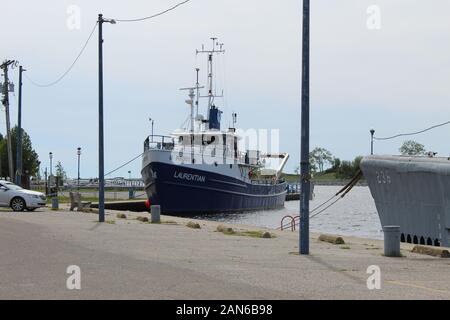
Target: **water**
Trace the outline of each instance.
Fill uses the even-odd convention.
[[[376,209],[375,204],[368,187],[355,187],[346,196],[324,212],[310,220],[310,227],[311,231],[344,235],[375,239],[383,239],[382,229]],[[221,214],[202,216],[202,219],[224,222],[242,224],[275,229],[280,227],[280,223],[282,218],[287,215],[295,216],[299,214],[299,201],[286,202],[285,208],[279,210],[232,214]],[[337,186],[315,186],[315,199],[310,202],[311,210],[318,206],[329,199],[343,187]],[[287,222],[291,220],[284,220]]]

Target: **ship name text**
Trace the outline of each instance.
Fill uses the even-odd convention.
[[[204,176],[197,175],[185,173],[175,171],[174,176],[174,178],[184,180],[204,183],[206,181],[206,177]]]

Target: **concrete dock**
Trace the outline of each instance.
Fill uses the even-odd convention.
[[[125,213],[128,219],[119,219],[115,211],[107,210],[107,223],[101,224],[97,223],[98,216],[92,213],[70,212],[64,208],[58,212],[42,209],[32,213],[14,213],[0,210],[0,299],[450,299],[450,260],[411,253],[412,246],[402,244],[402,258],[388,258],[383,256],[383,245],[382,241],[344,237],[346,245],[335,245],[317,240],[318,234],[311,235],[311,256],[298,256],[298,234],[287,231],[269,231],[277,237],[268,239],[223,234],[217,231],[218,222],[198,221],[202,229],[195,229],[185,226],[191,219],[162,217],[162,224],[150,224],[135,220],[139,216],[150,217],[148,213]],[[71,265],[78,265],[81,270],[81,290],[67,290],[66,283],[68,276],[67,267]],[[381,269],[381,289],[369,290],[367,286],[367,268],[374,265]],[[262,230],[254,227],[231,225],[225,225],[236,230]]]

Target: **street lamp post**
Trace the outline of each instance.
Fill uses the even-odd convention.
[[[45,182],[45,194],[47,195],[49,194],[48,185],[47,167],[46,167],[44,172]]]
[[[370,130],[371,136],[371,155],[375,154],[374,153],[374,136],[375,130],[373,129]]]
[[[52,173],[52,165],[53,153],[51,152],[49,153],[50,165],[50,173],[48,177],[48,194],[51,195],[52,195],[51,189]]]
[[[78,165],[78,172],[77,187],[79,191],[80,188],[80,161],[81,151],[81,147],[78,147],[77,149]]]
[[[103,112],[103,23],[108,22],[106,23],[116,24],[115,20],[109,19],[104,19],[102,14],[98,14],[98,21],[99,35],[98,39],[99,69],[98,68],[99,74],[99,134],[99,208],[99,222],[105,222],[104,201],[104,192],[105,194],[104,185],[104,135]]]
[[[52,175],[52,165],[53,153],[51,152],[49,153],[50,167],[50,178]]]

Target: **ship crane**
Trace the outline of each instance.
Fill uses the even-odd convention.
[[[261,171],[261,175],[264,176],[275,176],[277,180],[280,177],[283,170],[290,156],[288,153],[277,154],[273,153],[274,154],[267,154],[261,155],[262,158],[275,159],[281,159],[281,163],[277,169],[262,169]]]

